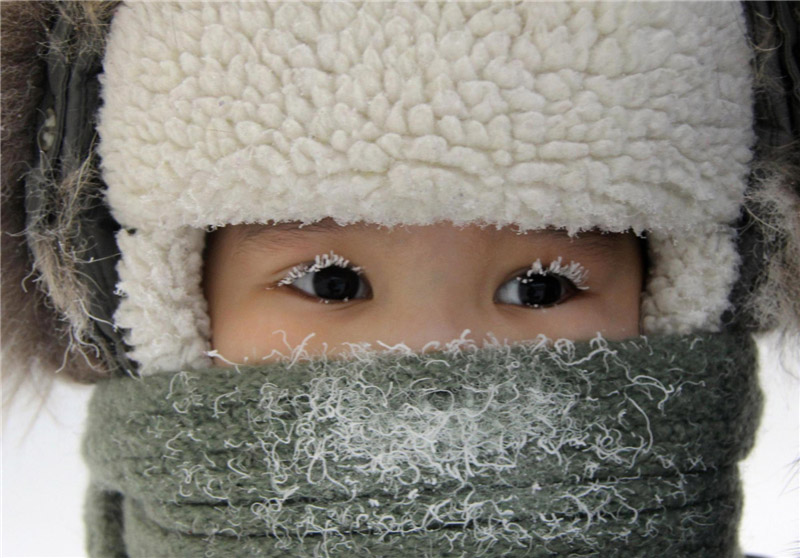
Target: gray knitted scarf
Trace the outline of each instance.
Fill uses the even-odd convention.
[[[347,359],[308,359],[251,367],[163,373],[141,379],[117,378],[96,386],[84,448],[93,478],[87,507],[91,556],[354,556],[405,557],[478,556],[737,557],[736,530],[740,504],[737,464],[751,446],[760,408],[752,340],[727,334],[606,341],[483,347],[462,346],[424,355],[354,351]]]

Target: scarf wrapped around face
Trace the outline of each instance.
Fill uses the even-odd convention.
[[[581,343],[457,346],[424,355],[354,351],[348,360],[310,359],[259,366],[158,374],[142,379],[115,379],[99,384],[91,405],[85,452],[92,474],[88,513],[90,553],[94,556],[626,556],[737,556],[736,529],[740,505],[737,464],[751,446],[760,406],[752,341],[726,333],[606,343],[602,339]]]

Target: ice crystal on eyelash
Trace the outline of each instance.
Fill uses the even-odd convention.
[[[580,290],[588,290],[589,288],[586,284],[588,277],[588,270],[578,262],[572,261],[567,265],[562,264],[562,258],[560,257],[550,263],[548,267],[544,267],[540,259],[536,260],[525,274],[525,277],[517,277],[517,280],[524,282],[526,278],[536,275],[559,275],[569,280]]]
[[[347,268],[358,274],[362,273],[362,268],[357,266],[351,266],[349,260],[331,251],[327,254],[317,255],[313,264],[300,264],[292,268],[283,279],[282,279],[275,285],[279,287],[292,284],[300,278],[309,273],[313,273],[332,266]]]

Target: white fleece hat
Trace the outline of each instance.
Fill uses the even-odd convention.
[[[643,327],[646,334],[718,330],[739,265],[731,224],[739,214],[753,144],[750,51],[740,4],[727,2],[556,3],[264,2],[130,3],[119,8],[113,20],[104,65],[99,149],[109,205],[124,229],[119,235],[121,301],[114,322],[125,329],[142,373],[208,365],[209,322],[201,288],[203,238],[209,226],[270,221],[316,221],[330,216],[342,224],[360,221],[382,224],[482,223],[521,228],[647,232],[652,263],[642,304]]]

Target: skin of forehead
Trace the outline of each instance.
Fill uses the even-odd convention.
[[[391,231],[408,228],[403,226],[393,228],[375,224],[359,223],[340,225],[331,218],[309,224],[295,222],[287,222],[264,224],[248,224],[235,226],[241,240],[237,245],[243,250],[251,247],[271,249],[290,246],[316,235],[336,235],[345,233],[362,232]],[[556,242],[569,244],[570,248],[585,251],[600,252],[614,249],[626,233],[606,233],[598,231],[587,231],[571,236],[565,231],[556,229],[541,229],[533,231],[517,232],[520,237],[528,237],[540,240],[544,237]],[[481,229],[490,228],[497,229],[492,226],[481,226]],[[456,228],[465,228],[465,226],[457,226]]]

